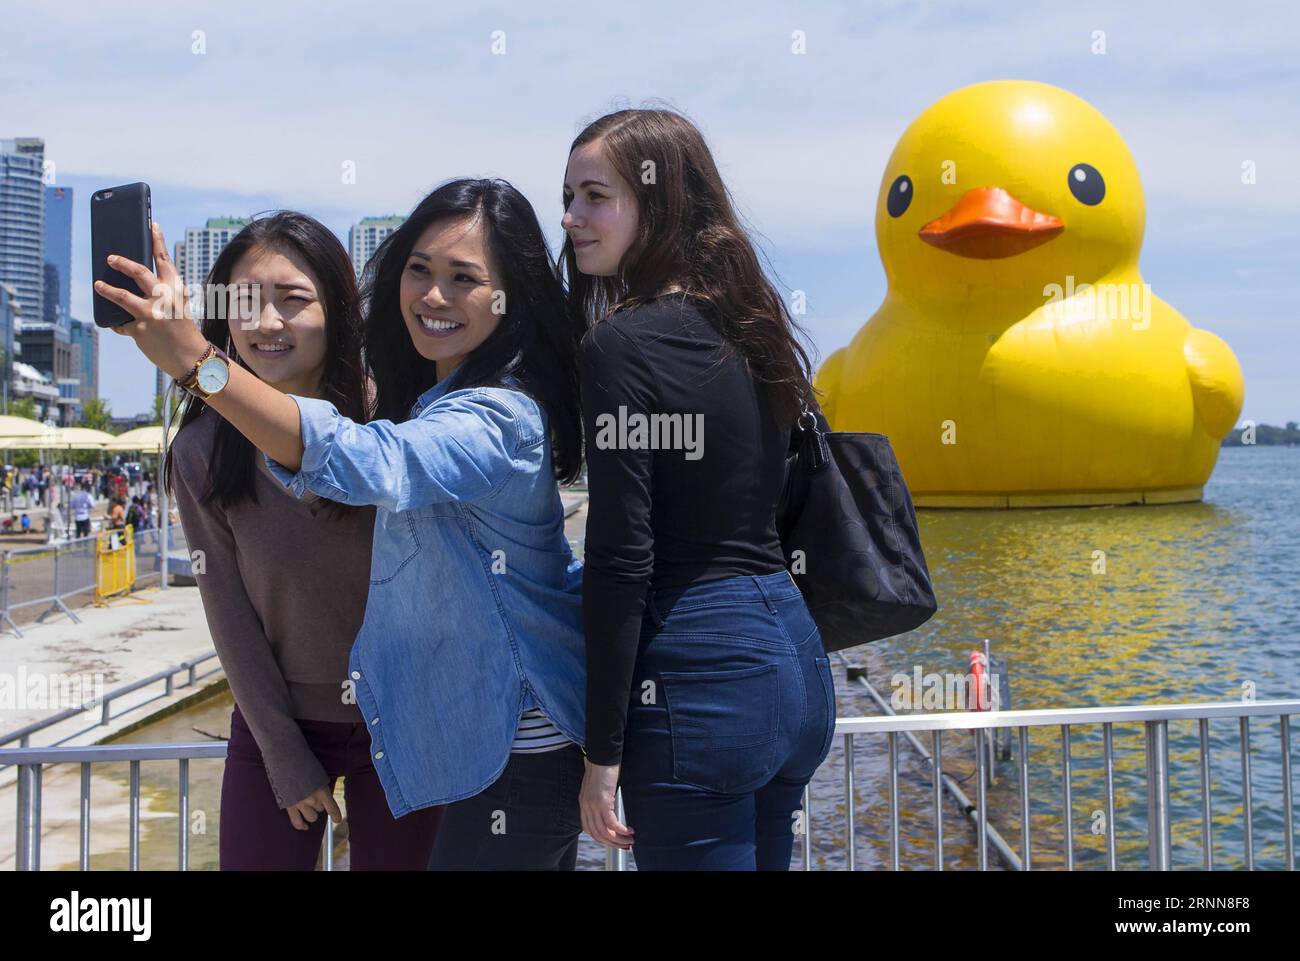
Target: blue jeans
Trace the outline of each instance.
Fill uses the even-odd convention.
[[[620,781],[627,824],[636,832],[632,849],[638,869],[788,870],[803,790],[829,752],[834,733],[835,711],[833,679],[816,626],[791,575],[783,571],[762,576],[741,576],[651,592],[647,599],[629,708]]]

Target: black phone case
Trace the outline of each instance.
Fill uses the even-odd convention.
[[[153,269],[151,226],[151,197],[148,183],[139,182],[95,191],[91,199],[92,249],[92,280],[142,294],[134,280],[107,266],[106,259],[109,254],[117,254]],[[94,319],[97,326],[109,328],[133,321],[133,317],[124,309],[92,291]]]

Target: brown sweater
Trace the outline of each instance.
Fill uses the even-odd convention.
[[[309,493],[300,501],[270,474],[261,455],[254,456],[257,505],[247,500],[224,510],[215,501],[203,504],[218,414],[209,409],[177,435],[172,445],[176,499],[212,639],[236,701],[262,753],[268,776],[281,810],[329,784],[325,770],[311,750],[295,719],[353,722],[364,720],[346,683],[349,652],[363,619],[369,583],[374,507],[361,508],[342,518],[315,516],[329,504]]]

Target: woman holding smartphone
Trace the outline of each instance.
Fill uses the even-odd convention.
[[[384,243],[369,266],[365,351],[375,382],[376,419],[362,424],[328,400],[277,392],[228,362],[189,324],[155,317],[178,316],[170,289],[175,272],[157,235],[158,278],[138,263],[111,263],[153,295],[142,297],[111,288],[99,290],[138,319],[122,328],[152,361],[187,387],[208,394],[204,401],[262,451],[271,472],[299,497],[310,491],[348,505],[376,507],[368,602],[349,662],[349,679],[370,735],[370,755],[394,815],[448,803],[430,864],[439,868],[573,868],[576,858],[585,675],[581,623],[581,568],[569,549],[557,480],[576,477],[581,461],[581,421],[575,355],[580,334],[532,208],[513,187],[501,180],[458,180],[435,189]]]
[[[365,610],[374,510],[315,497],[299,502],[274,479],[251,443],[196,395],[188,395],[180,427],[167,455],[166,477],[179,509],[212,637],[235,698],[221,797],[220,868],[312,870],[326,825],[320,813],[341,817],[333,795],[337,777],[343,777],[352,869],[417,869],[432,847],[442,809],[431,808],[397,820],[388,808],[368,751],[368,728],[346,685],[348,655]],[[326,227],[304,214],[286,211],[253,220],[220,253],[207,279],[209,290],[237,290],[242,299],[213,300],[202,325],[202,337],[221,346],[233,364],[267,390],[325,399],[357,419],[365,419],[359,299],[351,264],[342,246]],[[157,258],[165,275],[165,254]]]
[[[588,662],[586,772],[582,795],[583,828],[603,844],[631,848],[640,869],[788,869],[801,793],[829,749],[834,729],[833,682],[815,623],[785,566],[775,522],[791,425],[811,398],[808,361],[786,308],[762,270],[699,130],[668,110],[625,110],[599,118],[571,146],[564,186],[564,251],[571,295],[592,326],[580,346],[589,485],[583,600]],[[615,816],[615,791],[621,784],[628,824]]]

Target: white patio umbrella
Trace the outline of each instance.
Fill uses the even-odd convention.
[[[163,429],[161,425],[149,425],[130,430],[118,435],[105,445],[104,450],[114,452],[130,452],[137,451],[154,454],[162,453]],[[172,425],[170,433],[173,441],[179,426],[179,420]]]

